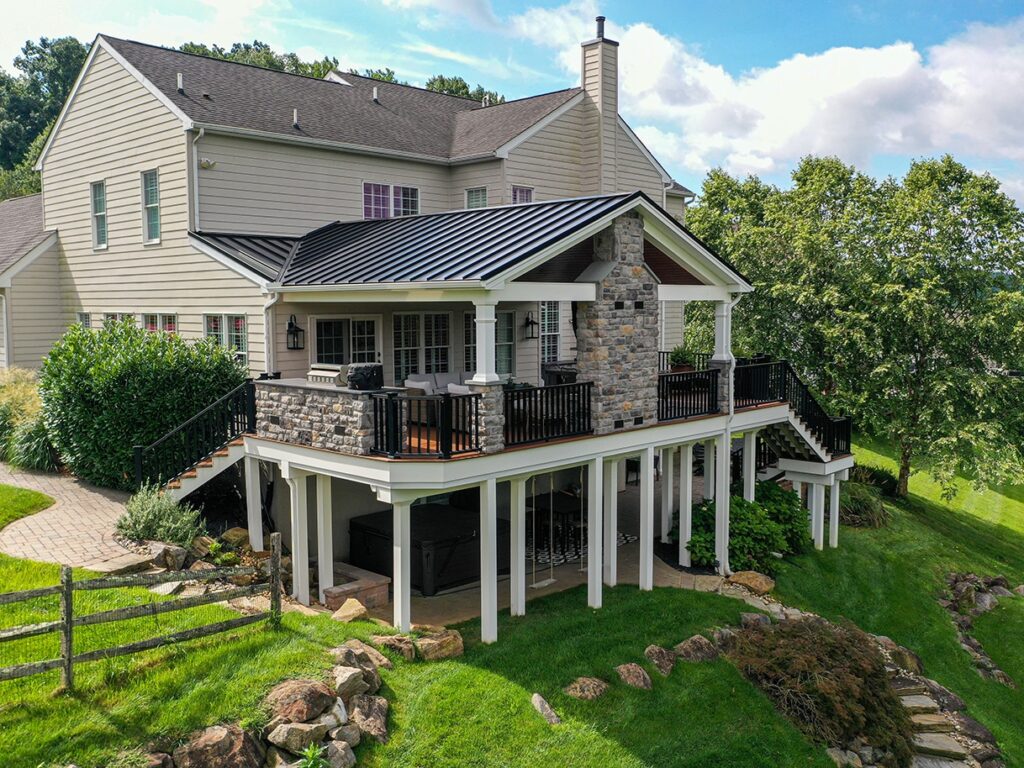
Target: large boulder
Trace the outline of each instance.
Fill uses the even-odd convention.
[[[174,750],[173,757],[176,768],[209,768],[214,765],[220,768],[261,768],[264,757],[262,745],[248,733],[236,725],[219,725],[208,728],[192,737],[190,741]]]
[[[971,739],[980,743],[993,745],[996,744],[996,738],[988,728],[976,720],[966,715],[962,712],[957,711],[952,713],[951,717],[956,727],[957,731]]]
[[[364,620],[369,616],[366,607],[358,600],[354,598],[348,598],[332,615],[332,619],[340,622],[347,623],[359,620]]]
[[[311,722],[315,724],[325,724],[330,731],[348,723],[348,714],[344,703],[342,699],[335,699],[334,705]]]
[[[715,645],[703,635],[697,634],[678,644],[673,649],[677,657],[685,661],[694,662],[712,661],[718,658],[718,651]]]
[[[293,756],[288,753],[273,746],[269,746],[267,750],[264,764],[264,768],[298,768],[298,762],[293,760]]]
[[[980,592],[976,594],[974,607],[972,611],[976,616],[989,611],[996,607],[998,600],[997,596],[991,592]]]
[[[352,747],[358,746],[361,740],[361,733],[358,726],[350,723],[329,731],[328,738],[335,741],[344,741]]]
[[[441,660],[461,656],[465,650],[462,637],[458,630],[444,629],[434,633],[414,640],[414,644],[421,657],[425,660],[430,661]]]
[[[348,703],[353,696],[367,692],[370,687],[364,677],[363,671],[360,667],[344,666],[335,666],[332,670],[332,675],[337,693],[337,697]]]
[[[617,666],[615,669],[621,680],[626,684],[633,687],[641,689],[649,690],[653,687],[651,679],[647,672],[638,664],[630,662]]]
[[[333,741],[328,742],[324,756],[331,768],[353,768],[356,764],[357,760],[350,744],[344,741]]]
[[[152,565],[171,571],[181,570],[184,566],[188,551],[182,547],[172,544],[160,542],[151,542],[149,547]]]
[[[676,662],[677,658],[675,653],[657,645],[652,644],[647,647],[644,652],[645,657],[651,662],[662,676],[668,676],[672,670]]]
[[[365,651],[345,645],[330,651],[339,666],[356,668],[360,670],[367,685],[366,692],[376,693],[381,684],[381,678],[377,666]],[[358,693],[363,691],[355,691]]]
[[[351,638],[344,643],[344,646],[365,654],[374,665],[379,668],[389,669],[393,669],[393,662],[372,646],[356,638]]]
[[[754,571],[747,570],[734,573],[728,577],[727,582],[745,587],[756,595],[764,595],[773,590],[775,586],[775,581],[767,575]]]
[[[415,660],[415,647],[412,638],[405,635],[375,635],[370,638],[374,643],[382,648],[388,649],[397,653],[409,662]]]
[[[349,701],[350,715],[350,722],[358,727],[363,736],[382,744],[388,742],[387,717],[389,705],[387,700],[383,697],[366,694],[357,694]]]
[[[606,692],[609,686],[605,681],[598,678],[583,676],[578,678],[568,685],[564,690],[566,694],[573,697],[581,700],[590,701],[598,698]]]
[[[239,549],[250,546],[250,538],[248,530],[242,527],[234,527],[225,531],[220,537],[223,542],[234,549]]]
[[[312,720],[324,712],[334,703],[335,697],[329,687],[322,682],[310,680],[288,680],[277,685],[267,696],[266,703],[270,710],[272,718],[281,718],[290,722],[306,722]]]
[[[267,740],[272,744],[280,748],[297,755],[303,752],[309,745],[317,743],[323,740],[329,730],[327,724],[301,723],[285,723],[278,726],[268,735]]]

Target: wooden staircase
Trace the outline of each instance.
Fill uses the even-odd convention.
[[[238,438],[201,461],[192,468],[184,472],[165,484],[165,491],[175,499],[179,501],[235,464],[244,457],[244,439]]]

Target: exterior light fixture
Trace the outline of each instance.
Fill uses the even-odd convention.
[[[304,341],[305,331],[297,323],[295,314],[289,317],[286,334],[287,342],[287,350],[303,350],[305,345]]]
[[[526,339],[531,340],[537,339],[539,335],[539,324],[534,317],[534,313],[531,311],[527,313],[524,326]]]

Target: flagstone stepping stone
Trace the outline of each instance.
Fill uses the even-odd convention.
[[[921,713],[912,715],[911,719],[913,727],[916,732],[931,732],[948,733],[953,730],[952,725],[948,719],[941,714],[935,713]]]
[[[968,756],[968,750],[961,744],[947,734],[937,733],[919,733],[914,736],[913,743],[913,749],[916,753],[961,760]]]
[[[918,679],[900,674],[891,677],[890,683],[895,692],[900,696],[923,695],[928,693],[928,688]]]
[[[927,696],[921,695],[901,696],[901,702],[910,714],[928,713],[937,713],[939,708],[935,701]]]
[[[954,760],[946,758],[926,755],[915,755],[911,764],[913,768],[969,768],[968,763],[958,760]]]

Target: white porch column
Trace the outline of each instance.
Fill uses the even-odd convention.
[[[318,583],[319,598],[320,602],[326,605],[324,590],[333,586],[334,572],[333,566],[334,558],[332,487],[332,480],[330,476],[324,475],[317,475],[317,531]]]
[[[526,524],[525,502],[526,498],[526,478],[513,478],[510,482],[510,526],[511,552],[510,575],[510,613],[514,616],[525,616],[526,596],[526,567],[525,554]]]
[[[803,503],[803,485],[801,481],[791,481],[792,483],[793,492],[797,495],[802,505]]]
[[[841,488],[841,480],[835,479],[833,484],[830,488],[829,533],[829,546],[837,549],[839,541],[840,496]]]
[[[669,533],[672,526],[672,520],[674,508],[674,448],[663,448],[661,456],[661,543],[670,543]]]
[[[679,453],[679,550],[678,556],[680,565],[690,567],[690,553],[687,546],[692,534],[692,503],[693,481],[693,443],[680,446]]]
[[[288,484],[290,493],[291,537],[292,578],[292,594],[301,604],[310,605],[308,539],[308,503],[306,483],[307,476],[305,472],[294,470],[287,464],[282,466],[282,475]]]
[[[716,438],[716,448],[720,458],[717,462],[715,475],[716,485],[716,558],[719,564],[719,572],[723,575],[729,575],[731,571],[729,564],[729,507],[730,503],[729,484],[730,461],[728,459],[729,435],[726,431]]]
[[[731,306],[729,301],[717,301],[715,305],[715,349],[712,359],[718,361],[727,361],[731,359]]]
[[[743,444],[743,496],[746,501],[754,501],[755,497],[756,481],[756,430],[751,430],[744,433]]]
[[[823,549],[824,545],[824,485],[819,483],[812,483],[810,486],[810,496],[811,530],[815,548],[819,550]]]
[[[640,453],[640,546],[639,585],[640,589],[648,591],[653,589],[653,533],[654,511],[654,446],[649,446]]]
[[[604,583],[611,588],[617,585],[617,565],[618,503],[619,461],[615,459],[605,461],[603,478],[604,482],[603,503],[604,512],[603,531],[605,540],[603,556],[604,566],[603,573]]]
[[[716,441],[712,439],[704,441],[704,491],[703,495],[705,500],[713,500],[715,497],[716,485]]]
[[[496,481],[492,476],[480,485],[480,554],[481,572],[480,581],[481,603],[481,639],[485,644],[497,641],[497,528],[496,505]]]
[[[260,477],[260,463],[258,458],[254,456],[246,456],[244,464],[247,517],[247,527],[249,534],[250,545],[254,551],[262,551],[264,546],[263,537],[261,488]]]
[[[596,457],[587,465],[587,490],[588,512],[587,530],[588,606],[592,608],[600,608],[602,604],[602,568],[603,564],[602,549],[603,539],[602,534],[603,494],[602,459]]]
[[[408,632],[411,628],[411,501],[402,500],[393,503],[393,574],[392,578],[393,598],[393,625],[402,632]]]
[[[476,359],[477,363],[475,375],[471,378],[473,382],[485,384],[499,381],[499,377],[496,371],[496,355],[495,351],[496,331],[496,305],[492,303],[475,303],[475,327]]]

